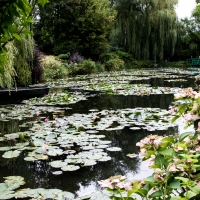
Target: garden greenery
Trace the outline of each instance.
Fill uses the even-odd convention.
[[[141,199],[150,200],[156,199],[161,200],[177,200],[200,199],[200,178],[199,174],[200,166],[200,99],[200,93],[195,91],[191,88],[189,88],[180,91],[180,92],[174,95],[176,100],[175,104],[171,106],[169,112],[174,115],[172,122],[173,122],[179,118],[184,120],[186,127],[192,126],[194,127],[194,131],[185,132],[180,135],[168,136],[149,135],[136,144],[136,146],[140,147],[140,155],[143,161],[148,161],[148,167],[153,169],[153,174],[143,180],[137,180],[130,182],[126,182],[126,177],[122,176],[113,176],[108,179],[99,181],[100,186],[106,188],[111,199],[139,199],[132,194],[139,195]]]

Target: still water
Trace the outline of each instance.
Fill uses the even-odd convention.
[[[102,134],[106,136],[105,140],[109,140],[112,141],[112,146],[120,147],[123,150],[119,152],[107,152],[112,159],[106,162],[100,162],[96,165],[89,167],[85,167],[73,172],[64,172],[63,174],[56,176],[51,173],[55,170],[47,164],[54,159],[51,158],[47,161],[42,161],[28,162],[24,161],[24,157],[23,153],[17,159],[5,159],[1,158],[0,165],[1,166],[0,171],[1,182],[3,182],[3,177],[13,175],[19,175],[24,177],[26,182],[24,186],[26,188],[42,188],[51,189],[55,188],[74,193],[78,197],[101,189],[96,181],[108,178],[115,175],[125,175],[129,180],[146,178],[152,172],[147,169],[146,163],[142,162],[139,157],[131,158],[125,156],[130,153],[139,154],[139,149],[135,144],[149,134],[166,135],[172,135],[178,131],[178,127],[172,127],[164,131],[157,131],[149,132],[146,130],[131,130],[127,127],[122,130],[106,131],[101,131],[97,134]],[[173,100],[174,98],[172,94],[150,95],[149,97],[145,96],[130,96],[116,95],[114,96],[110,95],[100,94],[90,98],[86,101],[81,101],[73,105],[68,106],[73,109],[68,109],[65,115],[70,115],[74,113],[88,113],[90,109],[104,110],[105,109],[110,110],[141,107],[144,108],[158,108],[167,109]],[[190,86],[195,87],[194,80],[189,78],[187,82],[168,82],[164,81],[164,78],[151,78],[153,79],[140,81],[140,83],[147,83],[153,86],[176,87],[186,88]],[[66,158],[66,156],[61,156],[62,160]],[[134,85],[134,81],[130,83]]]

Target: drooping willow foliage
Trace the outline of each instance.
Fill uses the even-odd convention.
[[[173,55],[175,50],[175,46],[177,42],[178,34],[177,26],[178,26],[176,13],[174,6],[177,4],[178,0],[117,0],[115,4],[116,9],[118,13],[115,32],[115,35],[113,39],[118,41],[117,46],[123,48],[130,53],[137,59],[152,60],[161,60],[165,59],[164,56],[169,56]]]
[[[34,45],[33,38],[29,35],[21,35],[21,39],[20,41],[14,40],[6,44],[7,53],[5,55],[7,61],[3,67],[1,67],[0,74],[0,87],[3,88],[10,88],[16,85],[16,81],[21,85],[27,85],[31,80],[31,72],[30,63],[33,59],[33,51]]]
[[[13,44],[17,47],[18,51],[18,52],[15,56],[14,68],[15,68],[17,75],[16,79],[19,84],[25,86],[31,83],[31,71],[32,71],[31,67],[31,63],[33,59],[34,42],[32,36],[28,35],[22,35],[21,37],[21,41],[19,41],[15,40]]]

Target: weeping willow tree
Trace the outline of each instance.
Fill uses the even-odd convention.
[[[115,7],[118,13],[116,26],[114,40],[117,39],[119,47],[123,47],[125,51],[127,51],[133,55],[136,59],[153,60],[163,60],[165,56],[171,56],[174,54],[178,36],[177,25],[177,18],[174,6],[177,4],[178,0],[116,0]]]
[[[17,49],[18,50],[14,60],[14,67],[17,74],[16,78],[17,84],[25,86],[31,83],[31,74],[32,68],[31,63],[33,60],[34,42],[32,36],[28,35],[22,35],[21,37],[21,41],[15,40],[14,40],[13,44]]]
[[[21,39],[20,41],[16,40],[11,41],[6,44],[7,53],[5,55],[7,62],[0,69],[0,87],[4,88],[6,87],[10,88],[17,83],[19,85],[24,86],[31,83],[31,71],[32,71],[30,63],[33,59],[33,55],[34,43],[33,38],[29,35],[21,35]]]

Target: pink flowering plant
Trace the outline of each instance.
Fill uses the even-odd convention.
[[[172,107],[171,105],[169,112],[174,115],[173,122],[179,118],[185,119],[184,120],[186,127],[194,125],[194,131],[185,132],[180,135],[168,136],[149,135],[136,144],[140,149],[140,155],[143,161],[147,161],[149,168],[153,170],[152,175],[142,180],[127,182],[125,178],[121,178],[121,176],[113,177],[103,181],[99,181],[100,186],[106,188],[110,195],[110,199],[123,199],[121,200],[138,199],[138,198],[133,195],[139,195],[140,199],[153,200],[179,200],[200,199],[200,125],[200,94],[191,88],[188,89],[182,90],[177,94],[174,95],[176,100],[178,100]]]

